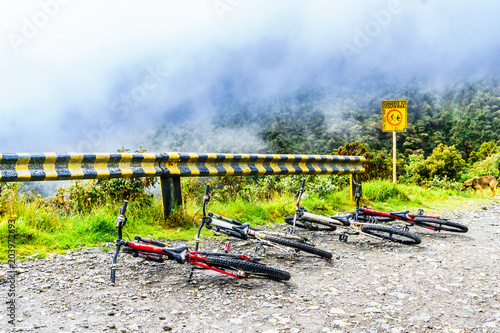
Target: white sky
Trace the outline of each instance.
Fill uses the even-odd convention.
[[[119,142],[133,142],[130,133],[110,133],[103,130],[100,121],[121,122],[136,130],[140,124],[141,130],[167,117],[181,117],[179,106],[189,104],[197,117],[217,106],[211,100],[228,86],[239,97],[277,92],[310,84],[313,76],[319,85],[358,79],[375,72],[408,75],[431,74],[441,79],[463,71],[468,75],[491,71],[499,56],[500,42],[498,38],[500,3],[496,1],[466,1],[410,0],[406,1],[282,0],[273,1],[255,0],[154,0],[132,1],[60,0],[30,1],[0,0],[0,153],[57,151],[62,153],[72,149],[108,151]],[[156,67],[164,74],[152,89],[132,107],[127,115],[120,117],[112,110],[121,97],[140,92],[140,87]],[[346,61],[345,44],[356,48],[358,52]],[[118,140],[105,139],[110,136]]]

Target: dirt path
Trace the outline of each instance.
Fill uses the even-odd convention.
[[[468,213],[448,215],[456,221],[468,225],[471,230],[466,234],[434,233],[422,231],[422,244],[414,247],[377,242],[361,236],[350,236],[347,243],[340,243],[333,234],[320,234],[316,239],[318,246],[334,252],[334,259],[329,262],[310,256],[299,256],[293,260],[271,254],[264,261],[271,266],[287,270],[292,274],[292,279],[285,283],[257,279],[237,280],[207,271],[196,271],[196,283],[186,284],[190,266],[173,263],[153,264],[123,257],[117,276],[117,286],[110,286],[108,280],[110,256],[95,249],[91,249],[20,263],[16,280],[17,304],[16,331],[21,332],[239,332],[472,332],[500,332],[500,204],[495,203],[488,207]],[[2,304],[0,332],[11,332]],[[213,240],[205,243],[205,248],[222,248],[221,242]],[[7,287],[4,283],[0,288],[0,298],[5,305]],[[233,242],[234,251],[242,252],[242,248]],[[247,245],[244,249],[251,251],[255,245]]]

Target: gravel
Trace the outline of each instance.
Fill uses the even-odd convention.
[[[416,227],[423,241],[416,247],[375,241],[371,238],[351,235],[346,243],[338,241],[336,233],[302,233],[315,241],[318,247],[334,252],[334,259],[328,261],[309,255],[289,256],[270,249],[263,260],[265,264],[289,271],[293,278],[286,283],[261,279],[238,280],[210,271],[196,269],[194,283],[186,283],[191,266],[168,262],[164,264],[146,262],[124,255],[120,257],[116,286],[109,285],[110,254],[92,248],[18,263],[16,274],[16,327],[12,329],[4,310],[0,311],[0,332],[241,332],[289,333],[312,332],[500,332],[500,286],[499,281],[500,203],[494,202],[487,207],[471,206],[469,212],[447,214],[449,218],[470,227],[467,234],[435,233]],[[250,242],[233,242],[231,251],[252,254],[256,245]],[[206,239],[202,245],[205,250],[222,250],[224,243],[216,239]],[[0,287],[0,300],[6,309],[7,287],[4,282]],[[1,265],[0,277],[4,276],[8,266]],[[171,242],[170,247],[181,243]]]

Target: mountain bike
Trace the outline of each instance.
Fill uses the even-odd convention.
[[[116,241],[116,249],[112,260],[111,271],[111,283],[115,283],[116,272],[117,268],[117,261],[120,251],[142,259],[161,263],[167,260],[171,260],[180,264],[189,263],[199,268],[212,270],[239,279],[252,276],[257,277],[263,277],[279,281],[284,281],[289,280],[291,276],[288,272],[269,267],[255,262],[250,258],[244,255],[224,253],[203,252],[198,250],[198,242],[197,242],[195,251],[189,251],[187,246],[183,245],[175,248],[169,248],[163,243],[157,240],[135,236],[134,242],[123,240],[123,229],[126,224],[127,220],[125,213],[127,208],[128,203],[125,199],[116,222],[118,237]],[[197,239],[199,240],[201,227],[197,234]],[[189,277],[192,278],[192,270]]]
[[[201,219],[202,223],[206,228],[222,234],[244,240],[251,239],[259,240],[261,245],[265,245],[272,246],[284,251],[288,252],[292,249],[309,253],[328,259],[332,259],[332,253],[319,249],[308,243],[306,238],[298,236],[265,230],[261,230],[250,227],[250,223],[245,223],[209,212],[208,215],[205,215],[205,207],[211,198],[207,194],[207,199],[203,201],[203,215]],[[209,190],[209,186],[207,185],[206,194]],[[258,248],[263,250],[263,247]]]
[[[361,209],[359,206],[359,198],[356,201],[356,210],[358,213],[358,219],[365,221],[376,218],[378,222],[389,223],[398,221],[404,223],[403,230],[408,230],[410,226],[418,226],[437,232],[444,231],[462,233],[468,232],[468,227],[459,223],[450,221],[446,219],[436,216],[424,215],[424,209],[419,209],[416,215],[409,213],[409,210],[405,210],[396,212],[384,212],[371,209],[365,205]],[[360,199],[362,189],[360,184],[355,183],[356,187],[356,193],[359,193],[359,197]]]
[[[285,222],[293,226],[292,228],[298,227],[312,230],[329,231],[333,231],[338,228],[342,230],[338,240],[346,242],[349,235],[358,235],[362,233],[368,236],[379,239],[391,241],[407,245],[415,245],[421,243],[421,238],[417,235],[406,230],[394,227],[377,224],[378,221],[374,218],[368,219],[367,223],[360,221],[358,208],[355,212],[344,215],[339,215],[326,217],[308,212],[303,206],[300,206],[300,200],[297,199],[295,214],[294,216],[286,216]],[[303,180],[297,193],[299,199],[304,191],[305,180]],[[355,196],[358,207],[361,194],[357,192]]]

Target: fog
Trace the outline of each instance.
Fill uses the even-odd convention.
[[[0,153],[25,152],[113,152],[121,146],[133,149],[149,144],[152,130],[161,126],[171,136],[190,133],[183,145],[169,146],[169,142],[156,142],[153,146],[164,151],[236,151],[247,153],[258,151],[264,146],[255,127],[217,129],[212,123],[213,116],[222,106],[248,99],[261,100],[308,86],[337,87],[345,92],[382,84],[404,85],[416,78],[430,86],[442,86],[498,72],[500,55],[499,22],[500,3],[495,1],[439,1],[435,0],[385,1],[272,1],[224,0],[216,1],[186,0],[127,2],[115,0],[105,1],[52,0],[28,1],[0,0]]]

